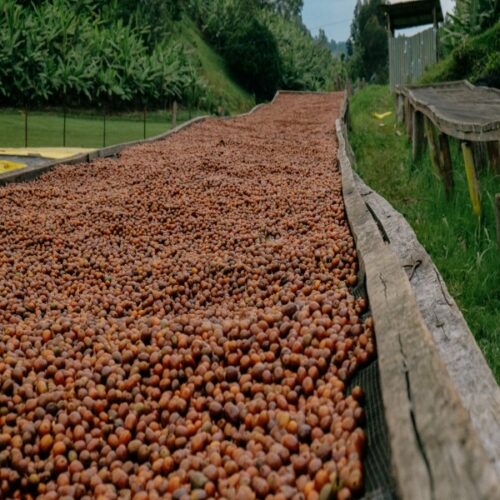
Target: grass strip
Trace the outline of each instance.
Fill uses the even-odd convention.
[[[411,156],[411,146],[403,127],[396,123],[395,113],[381,120],[376,119],[372,114],[394,111],[394,100],[387,86],[368,86],[356,93],[351,101],[350,112],[351,128],[350,141],[356,157],[356,169],[366,183],[384,197],[404,216],[414,229],[419,240],[429,253],[464,315],[498,382],[500,382],[500,253],[496,243],[494,207],[494,194],[500,192],[500,176],[496,176],[485,166],[481,166],[478,173],[483,205],[483,217],[480,222],[473,214],[468,193],[463,159],[458,141],[451,140],[450,144],[455,180],[455,189],[450,200],[446,200],[442,182],[433,170],[427,149],[419,162],[413,162]]]

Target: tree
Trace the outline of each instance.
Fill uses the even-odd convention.
[[[382,82],[387,81],[388,49],[387,34],[384,23],[384,19],[382,11],[380,7],[382,0],[367,0],[363,2],[358,0],[355,8],[353,21],[351,26],[350,47],[348,45],[348,51],[352,46],[352,55],[350,61],[350,71],[352,79],[362,78],[373,81]]]
[[[302,11],[303,5],[303,0],[259,0],[261,6],[265,6],[270,7],[285,18],[300,17]]]

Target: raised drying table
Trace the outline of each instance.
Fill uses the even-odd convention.
[[[476,171],[480,165],[489,162],[491,167],[496,173],[500,173],[500,91],[492,88],[474,86],[468,80],[427,85],[402,86],[396,87],[397,111],[398,120],[405,122],[408,134],[411,139],[414,161],[420,157],[424,148],[424,139],[426,134],[433,164],[442,178],[447,196],[453,191],[454,183],[448,137],[452,137],[462,141],[462,148],[472,206],[476,216],[481,214],[480,194]]]

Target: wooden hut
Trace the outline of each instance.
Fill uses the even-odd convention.
[[[390,86],[393,91],[396,85],[412,84],[420,78],[427,67],[437,62],[438,54],[438,23],[443,21],[443,15],[440,0],[387,0],[381,7],[386,15],[389,44],[389,64]],[[397,30],[421,26],[430,24],[433,26],[411,37],[403,36],[394,37]]]

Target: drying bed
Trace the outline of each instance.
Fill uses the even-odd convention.
[[[342,104],[342,94],[308,95],[281,94],[272,104],[234,120],[203,120],[165,140],[131,147],[115,159],[98,159],[87,165],[59,166],[31,183],[9,185],[0,189],[0,385],[0,489],[4,497],[151,498],[352,498],[366,493],[363,462],[366,446],[364,390],[348,382],[375,358],[373,326],[365,298],[359,294],[357,251],[345,215],[340,172],[336,166],[335,118]]]

